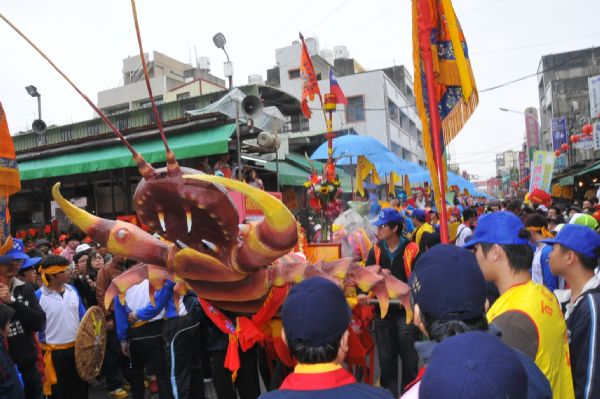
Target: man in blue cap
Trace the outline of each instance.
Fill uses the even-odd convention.
[[[356,382],[355,377],[343,368],[343,360],[348,350],[348,330],[350,323],[351,312],[341,289],[332,282],[322,277],[312,277],[295,286],[291,289],[282,309],[282,338],[287,345],[293,358],[298,362],[293,373],[287,376],[278,390],[261,395],[263,399],[288,398],[334,399],[339,398],[380,398],[391,399],[392,395],[383,389]]]
[[[485,315],[486,283],[474,255],[468,250],[449,244],[435,246],[420,256],[410,279],[411,301],[414,311],[414,323],[429,340],[416,343],[416,347],[427,372],[432,356],[438,346],[450,337],[473,331],[488,332],[501,347],[498,328],[494,326],[489,326]],[[527,374],[527,389],[529,398],[548,399],[553,396],[548,380],[531,359],[519,351],[515,351],[520,362]],[[420,390],[417,380],[402,399],[413,398]],[[490,397],[483,395],[479,397]]]
[[[381,386],[391,391],[395,397],[412,381],[416,378],[418,371],[418,357],[414,345],[419,335],[418,330],[414,325],[406,324],[406,315],[403,307],[392,306],[384,319],[377,317],[374,322],[378,354],[381,373]],[[391,271],[392,275],[402,281],[407,282],[412,270],[412,266],[418,254],[419,249],[416,244],[403,237],[403,217],[394,208],[384,208],[374,223],[377,227],[377,233],[378,243],[370,250],[365,265],[372,265],[376,264]],[[400,386],[398,379],[398,356],[402,363],[402,378]]]
[[[445,339],[434,351],[429,365],[424,374],[418,395],[419,399],[459,399],[501,398],[520,399],[530,398],[527,388],[527,375],[516,352],[507,347],[499,340],[489,334],[478,332],[470,332]]]
[[[509,346],[520,350],[530,357],[547,377],[551,386],[555,398],[574,398],[565,323],[556,297],[545,287],[532,281],[530,271],[533,258],[533,251],[529,244],[529,233],[519,218],[511,212],[502,211],[484,215],[480,217],[472,239],[464,247],[474,249],[476,258],[486,280],[495,284],[501,295],[487,312],[488,322],[493,322],[501,329],[503,342]]]
[[[25,397],[29,399],[42,399],[42,390],[41,375],[36,364],[39,347],[35,338],[36,333],[44,329],[46,319],[46,315],[40,306],[36,296],[34,287],[17,278],[18,270],[36,265],[42,258],[30,258],[25,254],[23,242],[18,239],[13,239],[13,247],[5,257],[0,257],[0,301],[14,309],[15,313],[9,325],[8,342],[9,351],[23,378]]]
[[[594,270],[598,265],[598,261],[600,246],[600,236],[589,227],[572,224],[568,224],[563,227],[555,238],[542,241],[553,246],[553,250],[550,254],[550,269],[555,274],[565,278],[571,290],[570,303],[566,305],[567,328],[569,333],[571,365],[576,398],[591,398],[600,397],[600,379],[596,374],[600,372],[600,359],[598,355],[600,348],[600,279],[595,275]]]

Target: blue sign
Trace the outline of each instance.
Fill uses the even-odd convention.
[[[558,118],[552,118],[552,135],[553,149],[554,151],[559,150],[562,144],[567,143],[567,124],[566,117],[562,117]]]

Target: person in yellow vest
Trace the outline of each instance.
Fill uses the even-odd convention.
[[[391,306],[385,318],[376,317],[374,323],[381,374],[381,386],[391,391],[395,397],[410,383],[416,378],[418,371],[417,363],[418,357],[414,344],[417,340],[419,335],[417,327],[411,324],[406,325],[406,315],[403,307]],[[419,250],[415,243],[411,242],[402,235],[404,226],[402,215],[392,207],[381,210],[378,218],[374,223],[377,227],[377,237],[379,241],[369,251],[366,262],[366,266],[376,264],[391,271],[392,275],[401,280],[407,282]],[[398,379],[398,356],[402,363],[402,379],[400,385]]]
[[[419,248],[420,246],[423,233],[431,233],[435,232],[435,228],[431,224],[427,223],[426,218],[426,214],[424,210],[420,209],[417,209],[412,212],[412,221],[415,227],[415,230],[412,235],[412,240],[416,243]]]
[[[529,244],[529,233],[519,218],[511,212],[502,211],[485,215],[480,218],[473,237],[464,247],[474,249],[476,258],[486,280],[495,284],[499,290],[500,296],[490,308],[487,313],[488,322],[492,322],[501,329],[504,343],[523,352],[533,360],[549,380],[554,398],[569,399],[575,397],[571,372],[566,326],[559,304],[555,296],[544,286],[533,282],[529,271],[533,258],[533,251]]]

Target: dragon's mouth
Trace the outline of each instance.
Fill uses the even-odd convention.
[[[212,183],[182,179],[164,179],[159,177],[139,185],[134,196],[134,204],[137,214],[141,220],[153,232],[183,248],[188,247],[207,255],[223,260],[227,258],[233,246],[237,245],[239,231],[237,210],[227,195],[226,190]]]

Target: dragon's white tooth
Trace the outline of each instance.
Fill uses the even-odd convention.
[[[205,239],[200,240],[210,249],[214,252],[218,252],[218,248],[217,245]]]
[[[165,233],[166,231],[166,227],[165,223],[164,212],[160,211],[156,214],[158,214],[158,218],[162,229]]]
[[[187,209],[185,211],[186,216],[187,228],[187,233],[189,234],[191,233],[192,225],[192,217],[191,210]]]

